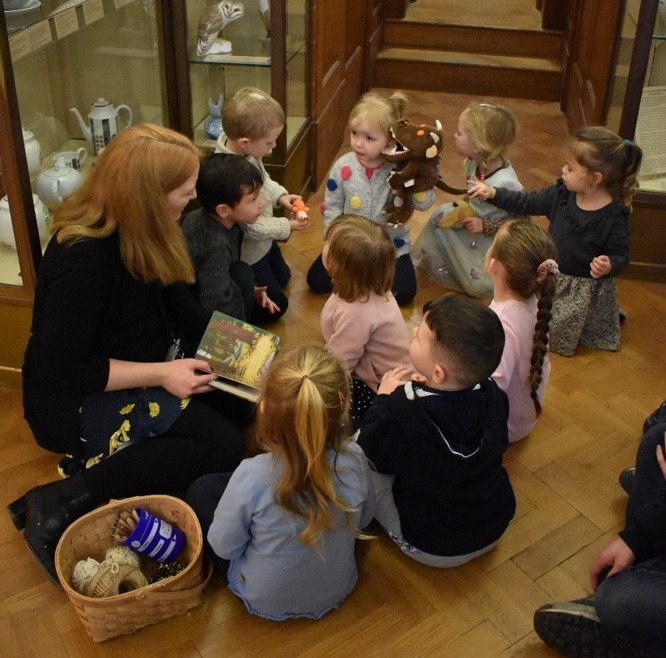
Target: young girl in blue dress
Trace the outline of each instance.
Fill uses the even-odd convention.
[[[557,246],[560,274],[558,278],[550,328],[550,351],[571,357],[578,345],[615,352],[620,347],[620,310],[614,277],[625,269],[629,263],[630,232],[629,223],[631,200],[638,187],[637,177],[642,159],[642,150],[631,141],[622,139],[607,127],[585,127],[576,131],[569,140],[561,177],[555,184],[544,189],[526,194],[488,185],[477,178],[471,178],[470,197],[491,200],[497,206],[518,214],[546,215],[550,221],[549,231]]]
[[[468,200],[472,211],[462,220],[462,227],[441,228],[438,223],[455,209],[455,203],[447,202],[434,211],[415,243],[412,255],[414,263],[426,270],[433,280],[446,288],[462,291],[476,298],[491,298],[493,290],[491,279],[484,269],[484,258],[498,229],[509,216],[508,212],[484,200],[477,198]],[[460,114],[455,139],[455,151],[465,159],[464,164],[467,179],[475,176],[491,185],[500,186],[513,190],[522,190],[522,186],[506,155],[506,151],[516,137],[517,123],[512,112],[506,108],[485,103],[473,102]]]
[[[257,436],[260,444],[267,452],[243,461],[233,473],[213,474],[198,479],[190,488],[186,497],[199,516],[217,570],[227,575],[229,586],[253,614],[276,620],[298,617],[318,618],[340,605],[355,586],[358,577],[353,548],[357,534],[371,519],[374,511],[374,496],[370,481],[368,464],[361,449],[355,443],[347,441],[349,388],[348,376],[340,362],[322,347],[305,346],[286,353],[275,360],[267,376],[259,405]]]

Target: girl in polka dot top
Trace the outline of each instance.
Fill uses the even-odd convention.
[[[406,97],[399,91],[386,98],[371,91],[363,95],[350,112],[349,122],[351,151],[337,160],[330,171],[322,207],[324,235],[332,221],[343,213],[361,215],[380,225],[386,225],[387,216],[383,209],[393,193],[387,179],[396,166],[385,159],[384,152],[394,141],[390,133],[390,125],[405,114]],[[416,294],[416,277],[410,254],[409,228],[405,225],[387,225],[387,229],[394,244],[397,262],[392,290],[398,304],[408,304]],[[331,292],[331,281],[319,256],[312,265],[308,273],[308,284],[315,293]],[[413,196],[413,206],[421,211],[431,206],[435,195],[431,192]]]

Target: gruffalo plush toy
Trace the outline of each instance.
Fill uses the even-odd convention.
[[[386,204],[385,211],[388,215],[387,222],[393,224],[403,224],[411,217],[413,210],[410,195],[425,192],[435,187],[456,195],[465,194],[467,189],[451,188],[439,177],[439,154],[442,148],[442,127],[440,122],[436,120],[436,126],[418,125],[403,118],[393,122],[390,132],[397,144],[389,151],[383,152],[387,160],[396,164],[397,168],[390,176],[388,181],[395,194],[393,201]]]

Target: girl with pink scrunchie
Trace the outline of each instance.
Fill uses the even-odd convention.
[[[529,434],[541,412],[541,406],[550,375],[550,362],[548,352],[548,333],[555,289],[555,278],[559,273],[556,257],[557,252],[554,241],[546,231],[528,220],[510,220],[500,227],[485,257],[485,268],[493,283],[494,295],[490,307],[498,316],[505,331],[505,343],[500,364],[492,376],[509,398],[508,430],[510,443],[516,442]]]

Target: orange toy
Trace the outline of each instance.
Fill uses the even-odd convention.
[[[297,198],[292,204],[292,208],[291,212],[296,215],[297,218],[303,220],[308,218],[307,210],[308,212],[310,207],[306,207],[304,202],[301,198]]]

